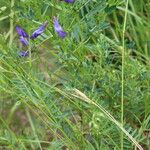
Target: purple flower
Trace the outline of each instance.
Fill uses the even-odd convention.
[[[29,45],[29,43],[27,39],[22,36],[20,36],[20,40],[23,44],[24,45]]]
[[[20,55],[18,56],[25,57],[29,56],[29,51],[22,51],[18,54]]]
[[[19,26],[16,26],[16,29],[19,35],[23,37],[29,37],[29,35],[25,32],[26,31]]]
[[[24,28],[23,30],[20,26],[16,26],[16,29],[19,35],[20,35],[20,39],[21,43],[25,46],[29,45],[29,40],[28,42],[29,36],[24,30]],[[43,33],[48,23],[47,20],[45,23],[40,26],[37,30],[33,32],[32,36],[29,38],[34,39]],[[29,51],[22,51],[20,52],[19,53],[20,58],[21,57],[25,57],[29,56]]]
[[[29,43],[26,38],[30,36],[25,32],[26,31],[19,26],[16,26],[16,29],[19,36],[20,34],[20,40],[23,44],[24,45],[28,45]]]
[[[65,0],[65,2],[70,3],[74,3],[76,1],[74,0]]]
[[[65,38],[67,36],[67,32],[64,31],[59,23],[57,16],[56,18],[55,16],[53,20],[54,26],[54,28],[57,33],[58,33],[61,38]]]
[[[34,31],[30,38],[31,39],[35,39],[36,38],[44,32],[46,27],[48,23],[47,21],[39,27],[36,31]]]

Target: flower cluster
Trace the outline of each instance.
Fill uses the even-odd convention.
[[[34,39],[36,38],[44,32],[48,23],[47,21],[41,25],[38,29],[33,32],[31,36],[28,35],[25,30],[20,27],[21,26],[16,26],[16,28],[17,32],[20,37],[20,39],[21,43],[25,46],[29,45],[29,40],[28,42],[29,38],[33,40]],[[29,52],[27,51],[23,51],[18,54],[22,57],[25,57],[29,55]]]
[[[31,36],[29,36],[25,30],[19,26],[16,26],[16,28],[17,32],[20,37],[20,41],[24,46],[28,46],[29,44],[29,39],[33,40],[34,39],[41,35],[45,30],[48,24],[48,21],[45,21],[38,29],[33,32]],[[53,19],[53,23],[55,31],[57,32],[59,36],[63,39],[67,36],[67,32],[65,32],[59,22],[58,18],[54,16]],[[22,51],[18,54],[20,55],[18,56],[25,57],[29,55],[29,51],[28,50],[26,51]],[[65,2],[69,3],[73,3],[76,1],[74,0],[64,0]]]

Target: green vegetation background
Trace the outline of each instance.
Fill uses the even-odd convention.
[[[149,150],[150,144],[150,67],[150,39],[150,2],[147,0],[126,0],[76,0],[74,4],[68,4],[59,0],[1,0],[0,5],[0,149],[13,150],[27,150],[31,149],[36,150],[59,150],[63,149],[76,150],[121,150],[132,150],[138,147],[145,150]],[[46,20],[49,22],[47,29],[40,37],[31,43],[31,47],[34,51],[29,58],[22,58],[18,56],[19,51],[26,49],[20,45],[15,29],[15,25],[19,25],[31,34],[41,24]],[[68,33],[67,38],[61,40],[54,30],[52,20],[53,16],[58,16],[61,24]]]

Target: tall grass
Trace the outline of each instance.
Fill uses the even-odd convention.
[[[121,78],[122,82],[121,87],[122,87],[121,98],[121,122],[123,128],[124,120],[124,68],[125,54],[125,34],[127,21],[127,17],[128,11],[127,13],[128,9],[128,2],[129,4],[128,0],[127,0],[126,5],[125,14],[123,27],[122,36],[122,45],[123,49],[122,54],[122,73]],[[124,148],[124,145],[123,147],[124,143],[123,136],[123,132],[121,132],[121,150],[125,149]]]

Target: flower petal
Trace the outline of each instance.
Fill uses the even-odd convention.
[[[35,39],[36,38],[44,32],[46,27],[48,23],[47,21],[39,27],[36,31],[34,31],[30,38],[31,39]]]
[[[57,33],[58,33],[61,38],[65,38],[67,36],[67,32],[65,32],[59,23],[57,16],[56,18],[55,16],[53,20],[54,26],[54,28]]]
[[[22,51],[18,54],[20,55],[18,56],[25,57],[29,56],[29,51]]]
[[[25,37],[29,37],[29,35],[25,32],[26,31],[19,26],[16,26],[17,33],[21,36]]]
[[[23,44],[24,45],[29,45],[29,43],[27,39],[22,36],[20,36],[20,40]]]
[[[65,0],[65,2],[70,3],[74,3],[76,1],[74,0]]]
[[[63,31],[59,31],[58,34],[63,38],[65,38],[67,35],[67,33]]]

